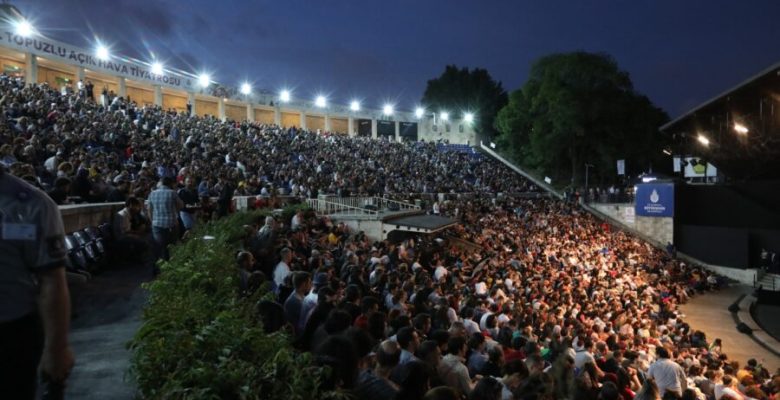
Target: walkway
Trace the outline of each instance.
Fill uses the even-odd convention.
[[[68,382],[66,398],[81,399],[136,399],[135,386],[126,378],[131,354],[125,346],[140,326],[141,311],[146,300],[146,292],[139,285],[151,279],[151,270],[132,267],[120,267],[102,273],[80,287],[72,288],[73,307],[75,316],[71,324],[70,340],[76,357],[76,363]]]
[[[686,304],[680,307],[685,316],[684,320],[694,329],[704,331],[709,342],[717,338],[721,338],[723,343],[723,350],[729,358],[739,361],[742,366],[749,358],[754,358],[771,371],[780,368],[780,357],[775,356],[753,340],[750,336],[739,333],[736,329],[736,323],[732,315],[728,310],[728,306],[735,302],[743,294],[753,293],[752,287],[736,284],[728,288],[715,292],[695,296]]]

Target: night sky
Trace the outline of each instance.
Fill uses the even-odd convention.
[[[543,0],[525,1],[337,0],[285,1],[125,0],[34,0],[13,2],[45,36],[90,48],[96,36],[111,46],[112,52],[148,60],[154,53],[168,65],[194,72],[209,70],[217,82],[236,86],[248,79],[256,88],[276,91],[284,87],[292,88],[294,97],[312,99],[317,92],[327,93],[332,102],[346,104],[354,97],[363,100],[364,107],[380,107],[386,100],[397,104],[397,108],[410,110],[419,102],[428,79],[438,76],[447,64],[485,68],[510,91],[523,85],[533,60],[550,53],[579,50],[610,53],[631,76],[636,88],[674,117],[780,61],[780,0],[731,1],[717,0],[661,0],[583,1]]]

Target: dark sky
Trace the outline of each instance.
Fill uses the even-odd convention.
[[[523,1],[409,0],[258,0],[248,1],[162,0],[28,0],[12,2],[47,36],[77,45],[90,46],[95,36],[112,45],[112,51],[148,60],[152,52],[169,64],[194,72],[209,69],[218,82],[236,86],[247,78],[257,88],[293,87],[293,96],[311,98],[318,92],[328,93],[331,100],[345,104],[353,97],[362,98],[366,107],[379,107],[386,101],[396,102],[401,109],[412,109],[422,96],[427,80],[439,75],[447,64],[485,68],[510,91],[523,85],[533,60],[553,52],[580,50],[610,53],[631,76],[637,89],[674,117],[773,64],[780,61],[780,0],[727,1],[723,0],[534,0]]]

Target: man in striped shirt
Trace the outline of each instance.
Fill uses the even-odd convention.
[[[152,229],[153,237],[158,246],[158,253],[159,257],[167,261],[169,258],[168,246],[176,241],[177,236],[178,222],[178,212],[183,208],[183,204],[181,200],[173,189],[174,179],[170,177],[163,177],[157,189],[150,193],[148,201],[150,215],[152,222]]]

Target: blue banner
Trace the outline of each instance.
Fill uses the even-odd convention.
[[[645,184],[640,184],[636,186],[635,205],[635,214],[639,216],[660,217],[674,217],[674,184],[670,183],[647,183]]]

